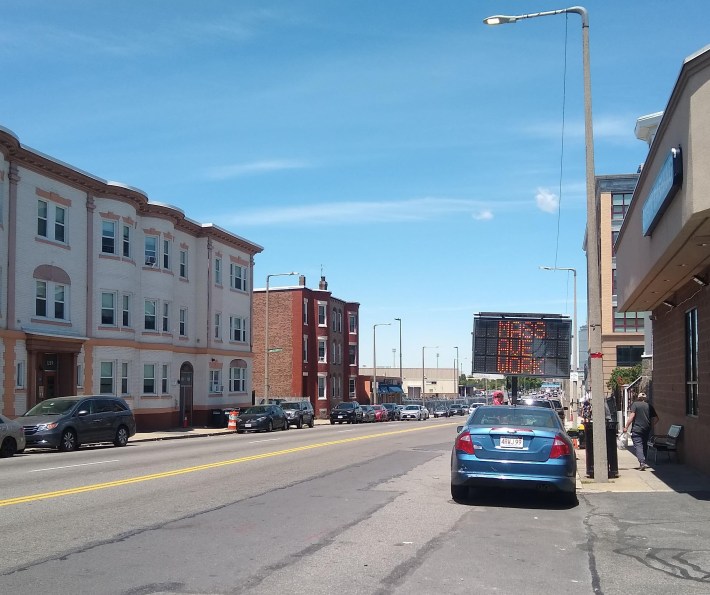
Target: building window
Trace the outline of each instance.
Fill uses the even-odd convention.
[[[116,311],[115,313],[116,306],[115,302],[116,298],[115,294],[111,292],[102,292],[101,297],[101,325],[114,326],[116,323]]]
[[[308,335],[303,335],[302,352],[303,360],[304,364],[308,362]]]
[[[215,270],[215,284],[222,286],[222,262],[221,258],[216,258],[215,261],[214,272]]]
[[[179,313],[179,334],[182,338],[187,336],[187,309],[183,308],[180,308]]]
[[[246,392],[246,367],[244,364],[240,365],[234,365],[235,363],[239,363],[238,360],[230,365],[229,374],[229,392]]]
[[[322,339],[318,339],[318,363],[327,363],[327,347],[326,340]]]
[[[247,322],[245,318],[237,317],[230,317],[230,340],[238,342],[246,342],[247,339],[246,334],[246,324]]]
[[[25,388],[26,379],[25,378],[25,361],[18,361],[16,364],[16,369],[15,388],[21,389]]]
[[[161,369],[162,369],[161,378],[161,393],[166,395],[169,391],[169,366],[166,364],[162,364]]]
[[[612,194],[611,218],[613,223],[622,223],[630,206],[633,193],[621,193],[619,194]]]
[[[333,364],[337,364],[337,357],[336,344],[335,340],[333,340],[331,346],[331,360]]]
[[[614,326],[613,331],[617,333],[636,333],[643,332],[644,328],[644,319],[642,313],[632,312],[618,312],[615,306],[613,309],[614,319]]]
[[[170,306],[170,302],[163,302],[162,305],[162,328],[161,326],[163,332],[170,332],[169,316]]]
[[[327,326],[327,315],[326,304],[323,302],[318,302],[318,326]]]
[[[303,323],[304,325],[308,325],[308,299],[304,297],[303,302]]]
[[[357,345],[352,344],[348,346],[349,361],[349,365],[353,366],[357,365]]]
[[[38,317],[52,318],[56,320],[66,320],[66,286],[59,284],[49,283],[45,281],[36,280],[35,313]]]
[[[84,384],[84,380],[83,376],[84,372],[84,367],[82,363],[77,363],[77,388],[83,388]]]
[[[164,239],[163,242],[163,252],[162,256],[163,262],[163,269],[170,270],[171,266],[170,260],[171,250],[171,244],[170,240]]]
[[[214,338],[220,340],[221,340],[221,313],[215,313],[214,320]]]
[[[157,259],[158,255],[158,238],[154,236],[146,236],[144,243],[144,261],[146,266],[155,266],[158,261]]]
[[[699,367],[698,348],[698,316],[697,309],[692,309],[687,312],[685,316],[685,372],[686,394],[686,415],[698,416],[698,371]]]
[[[327,380],[325,376],[318,375],[318,400],[326,400],[327,396]]]
[[[114,384],[114,366],[113,362],[100,362],[100,394],[113,394],[114,390],[113,388]]]
[[[336,348],[337,354],[337,358],[336,363],[338,364],[342,364],[342,344],[338,343],[337,344]]]
[[[349,331],[352,335],[353,334],[357,333],[357,318],[355,314],[354,313],[350,313],[348,317],[349,319]]]
[[[332,308],[332,329],[333,331],[337,331],[337,312],[336,308]]]
[[[144,328],[147,331],[157,331],[157,323],[156,319],[157,313],[157,300],[145,300]]]
[[[66,209],[56,205],[49,205],[46,201],[38,200],[37,223],[37,235],[59,242],[65,243]],[[53,233],[49,232],[53,229]]]
[[[143,394],[156,394],[156,380],[155,371],[156,365],[154,364],[144,364],[143,381]]]
[[[221,382],[221,370],[209,370],[209,393],[219,393],[223,391],[223,388]]]
[[[180,259],[179,270],[179,276],[182,278],[187,279],[188,273],[188,254],[186,250],[180,250],[179,259]]]
[[[122,294],[122,326],[127,327],[131,327],[130,304],[130,295],[126,294]]]
[[[337,330],[338,332],[342,332],[343,328],[343,313],[341,309],[338,309],[337,324]]]
[[[616,351],[616,365],[619,367],[632,367],[637,364],[641,363],[643,352],[644,354],[644,346],[617,346]]]
[[[121,394],[124,395],[128,394],[129,390],[129,362],[121,362]]]
[[[247,287],[246,278],[246,273],[247,269],[245,267],[232,263],[230,265],[230,287],[237,290],[246,291]]]
[[[356,396],[356,378],[349,378],[348,387],[348,392],[349,398],[355,398]]]
[[[116,254],[116,222],[110,221],[102,220],[102,232],[101,251],[105,254]]]
[[[123,257],[130,258],[131,254],[130,246],[131,230],[130,226],[126,225],[122,225],[122,253]]]

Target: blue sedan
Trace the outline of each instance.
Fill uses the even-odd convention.
[[[558,493],[565,500],[570,503],[576,502],[576,458],[572,443],[554,410],[515,405],[511,406],[480,406],[472,413],[464,426],[459,427],[451,458],[451,494],[455,502],[465,501],[470,487],[480,488],[495,487],[533,489]]]

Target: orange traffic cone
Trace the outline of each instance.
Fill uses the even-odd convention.
[[[236,410],[231,410],[229,414],[229,416],[228,429],[236,431],[237,429],[237,414]]]
[[[573,447],[576,449],[580,448],[579,447],[578,439],[576,438],[572,438]]]

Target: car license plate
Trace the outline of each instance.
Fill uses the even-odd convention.
[[[338,419],[343,419],[343,416],[342,415],[338,415]]]
[[[248,428],[252,427],[252,424],[250,423],[245,423],[244,426]]]
[[[506,437],[504,436],[500,438],[500,448],[508,448],[519,449],[523,448],[523,438],[513,437]]]

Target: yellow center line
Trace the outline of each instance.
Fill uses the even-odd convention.
[[[402,430],[388,431],[379,433],[324,442],[243,457],[195,466],[108,482],[75,487],[61,490],[0,500],[0,507],[56,498],[142,482],[165,478],[237,464],[330,446],[383,437],[431,429],[453,424],[449,423],[434,426],[430,425]]]

